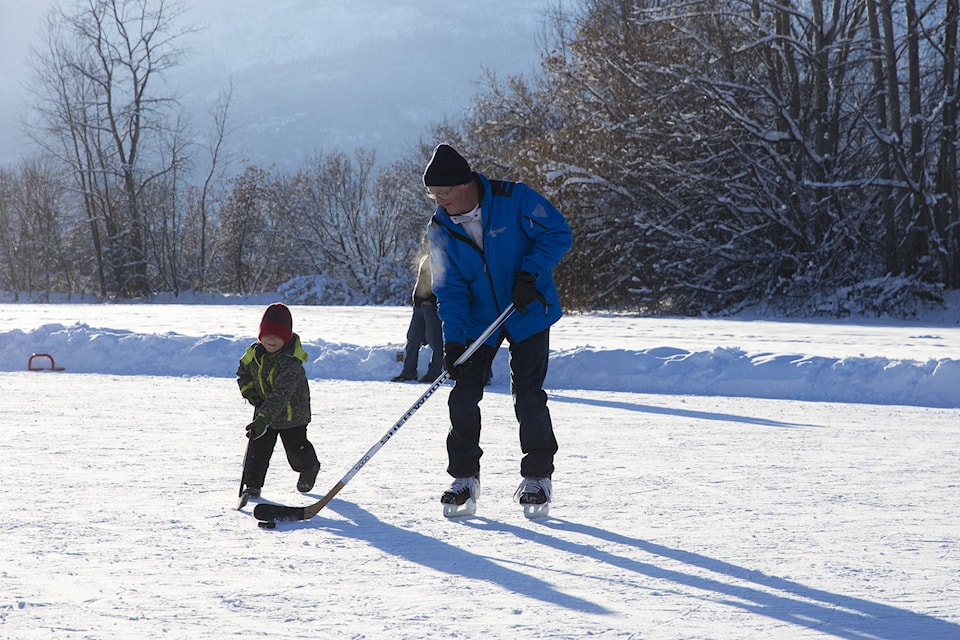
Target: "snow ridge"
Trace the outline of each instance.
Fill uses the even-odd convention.
[[[553,351],[547,383],[548,389],[573,389],[879,404],[948,408],[960,407],[960,359],[944,358],[921,361],[883,357],[830,357],[783,353],[749,353],[736,347],[717,347],[710,350],[692,350],[666,346],[636,350],[582,347]],[[8,353],[26,354],[22,361],[7,357],[0,365],[0,372],[25,370],[29,353],[53,353],[57,366],[74,373],[129,375],[233,377],[237,359],[251,339],[219,334],[188,336],[175,333],[154,334],[78,325],[48,324],[29,331],[0,331],[0,342]],[[304,340],[303,346],[311,357],[306,366],[310,379],[361,381],[384,381],[396,374],[398,343],[372,346]],[[492,390],[506,390],[508,376],[506,353],[501,353],[495,362]]]

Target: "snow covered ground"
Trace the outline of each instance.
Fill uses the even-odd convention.
[[[498,357],[484,404],[483,488],[477,517],[456,521],[442,519],[437,498],[445,485],[446,387],[437,392],[324,510],[311,520],[259,530],[249,508],[234,511],[249,412],[232,380],[238,357],[254,335],[263,304],[232,305],[0,305],[0,380],[5,489],[0,495],[0,638],[496,638],[713,639],[826,638],[901,640],[960,638],[960,305],[918,321],[777,322],[768,320],[644,319],[604,314],[568,316],[554,330],[549,392],[560,447],[551,517],[528,522],[512,499],[520,454],[507,384],[506,353]],[[276,451],[264,498],[300,506],[320,499],[417,399],[428,385],[392,383],[410,309],[390,307],[294,307],[294,321],[308,351],[314,415],[310,433],[324,464],[314,494],[295,492],[296,475]],[[31,353],[50,353],[63,372],[26,372]]]

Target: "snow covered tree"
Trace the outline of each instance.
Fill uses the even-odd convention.
[[[412,286],[412,269],[408,263],[409,256],[420,244],[420,238],[426,226],[428,206],[417,187],[420,174],[402,161],[390,167],[378,168],[374,152],[359,148],[352,154],[333,152],[318,156],[312,164],[300,171],[294,179],[299,226],[302,239],[301,249],[307,264],[303,273],[320,275],[326,280],[342,283],[344,289],[353,292],[357,299],[379,302],[405,301]]]
[[[552,42],[544,57],[544,75],[531,84],[516,79],[490,89],[478,101],[475,117],[458,130],[470,147],[483,149],[491,164],[511,167],[519,174],[542,176],[545,192],[567,213],[576,234],[576,247],[559,271],[561,289],[576,306],[629,306],[652,311],[690,313],[730,311],[760,301],[771,301],[787,309],[830,310],[834,293],[888,275],[949,284],[948,265],[956,261],[955,166],[951,154],[956,145],[956,2],[943,5],[847,0],[778,1],[736,0],[669,2],[650,0],[591,0],[575,15],[556,14]]]
[[[945,0],[942,42],[942,47],[932,47],[936,51],[942,52],[941,65],[942,93],[943,97],[939,146],[934,184],[933,225],[933,257],[937,263],[940,276],[944,285],[950,288],[960,288],[960,184],[958,180],[958,145],[960,141],[960,52],[958,48],[958,33],[960,29],[960,0]]]
[[[876,123],[882,174],[886,181],[880,189],[883,197],[886,265],[889,271],[915,274],[953,288],[960,286],[960,201],[957,180],[958,109],[958,24],[960,13],[957,0],[947,0],[943,4],[932,2],[920,6],[913,0],[904,0],[902,5],[886,0],[868,1],[871,32],[875,43]]]
[[[430,210],[418,186],[419,173],[408,160],[386,167],[378,167],[373,152],[360,149],[351,154],[339,151],[319,155],[311,164],[292,175],[272,175],[259,167],[249,167],[232,182],[232,187],[221,200],[214,198],[210,208],[212,237],[206,282],[213,289],[247,294],[274,291],[281,287],[288,299],[306,303],[338,304],[401,303],[407,300],[414,281],[411,257],[419,248]],[[191,227],[196,242],[196,225]]]

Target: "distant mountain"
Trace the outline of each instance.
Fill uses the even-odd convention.
[[[235,155],[260,166],[287,169],[299,166],[316,152],[360,147],[375,149],[380,160],[389,161],[415,144],[433,122],[458,118],[468,106],[486,69],[500,76],[531,73],[538,68],[542,17],[555,0],[502,0],[490,1],[410,0],[206,0],[187,5],[186,22],[197,25],[198,31],[180,39],[188,51],[181,66],[168,79],[171,88],[179,94],[197,128],[208,126],[208,110],[221,88],[233,84],[232,122],[236,129],[229,141]],[[16,116],[7,106],[0,113],[0,130],[8,130]],[[0,151],[7,156],[14,145],[2,144]],[[14,105],[22,107],[22,94]]]

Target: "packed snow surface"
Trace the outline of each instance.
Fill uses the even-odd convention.
[[[266,299],[255,304],[0,305],[0,378],[5,486],[0,495],[0,638],[452,638],[767,639],[771,638],[960,639],[960,326],[954,309],[914,321],[797,322],[754,319],[646,319],[608,314],[567,315],[553,330],[548,394],[559,443],[551,514],[531,521],[512,500],[521,455],[509,393],[506,347],[495,362],[494,378],[483,401],[483,482],[477,516],[446,521],[437,498],[450,480],[445,474],[446,384],[433,394],[317,517],[258,529],[251,508],[235,510],[249,411],[232,378],[242,351],[253,339]],[[320,500],[430,387],[387,381],[398,372],[409,307],[294,307],[294,324],[308,353],[314,417],[309,432],[324,465],[313,494],[301,495],[281,449],[275,452],[263,499],[300,506]],[[32,353],[35,367],[62,366],[62,371],[26,371]]]

